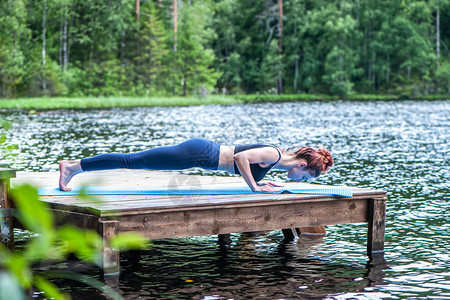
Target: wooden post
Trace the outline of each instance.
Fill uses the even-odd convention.
[[[365,277],[370,280],[369,281],[369,286],[373,287],[374,286],[378,286],[383,284],[383,279],[384,279],[386,275],[384,271],[388,268],[386,260],[384,258],[384,254],[382,251],[381,253],[377,253],[372,255],[369,260],[367,264],[367,269],[368,271],[366,276]]]
[[[297,238],[299,238],[300,231],[299,228],[288,228],[286,229],[282,229],[282,232],[284,236],[286,242],[287,241],[291,241]]]
[[[14,246],[13,219],[13,206],[9,195],[10,183],[10,178],[16,177],[16,172],[12,169],[0,168],[0,239],[3,244],[12,249]]]
[[[106,220],[108,221],[99,221],[99,232],[102,236],[103,240],[103,249],[102,264],[103,272],[105,276],[118,276],[120,271],[120,259],[119,252],[115,249],[110,247],[109,240],[117,233],[119,225],[119,221],[112,221]]]
[[[219,234],[218,237],[218,241],[220,245],[230,245],[232,241],[231,240],[231,235],[229,234]]]
[[[369,199],[368,216],[368,231],[367,254],[370,258],[378,254],[384,253],[385,228],[386,208],[386,201],[385,197],[380,199]]]

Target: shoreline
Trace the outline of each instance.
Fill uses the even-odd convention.
[[[365,94],[343,97],[315,94],[292,94],[272,95],[266,94],[264,95],[212,95],[201,98],[192,96],[186,97],[175,96],[173,97],[123,97],[119,96],[109,97],[51,97],[29,98],[5,99],[0,99],[0,110],[31,109],[74,109],[128,107],[151,106],[177,106],[220,105],[243,104],[273,102],[294,102],[317,101],[389,101],[426,100],[430,101],[435,100],[450,100],[450,95],[432,95],[416,97],[407,97],[403,95],[371,95]]]

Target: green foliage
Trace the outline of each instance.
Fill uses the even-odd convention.
[[[165,79],[168,75],[170,69],[165,60],[169,52],[165,34],[163,24],[153,3],[147,2],[141,9],[142,14],[139,20],[139,25],[140,25],[138,37],[138,51],[136,61],[137,80],[144,90],[144,95],[154,94],[159,89],[167,88],[170,84]]]
[[[202,89],[208,91],[213,90],[215,84],[220,74],[210,67],[215,59],[214,52],[206,47],[207,43],[216,35],[209,27],[211,20],[211,6],[209,1],[197,1],[182,10],[180,15],[176,51],[172,52],[175,63],[174,67],[175,71],[174,78],[174,82],[181,82],[181,87],[174,85],[175,91],[180,91],[185,96],[192,93],[197,90],[197,95],[203,95]]]
[[[447,89],[445,92],[448,94],[446,95],[450,95],[450,63],[449,61],[445,61],[439,66],[437,71],[436,74],[437,81],[440,86],[447,87]]]
[[[450,88],[448,81],[443,79],[445,62],[449,60],[450,36],[450,0],[428,1],[419,0],[403,1],[338,1],[284,0],[283,30],[281,32],[278,0],[206,0],[178,1],[178,19],[176,48],[174,40],[172,1],[141,1],[140,17],[136,18],[134,1],[18,0],[0,1],[0,98],[49,95],[58,96],[146,96],[191,95],[206,96],[214,90],[219,93],[271,93],[277,90],[278,83],[282,82],[287,93],[305,93],[328,94],[347,97],[355,93],[396,93],[415,97],[421,95],[447,93]],[[42,55],[45,40],[45,65]],[[436,24],[439,11],[440,23]]]
[[[0,97],[9,97],[17,95],[17,85],[21,82],[26,71],[26,58],[24,54],[23,48],[29,45],[29,30],[26,26],[27,17],[25,7],[28,1],[20,0],[0,1],[0,88]]]
[[[6,286],[0,290],[15,294],[21,294],[20,289],[30,289],[34,287],[45,292],[49,298],[64,299],[68,297],[62,294],[56,286],[50,281],[45,272],[39,274],[32,272],[32,265],[38,262],[52,260],[61,260],[66,258],[70,253],[82,260],[94,264],[99,264],[103,246],[102,238],[95,232],[87,230],[82,230],[71,225],[66,225],[56,229],[52,215],[45,202],[40,201],[36,190],[32,185],[25,184],[11,189],[11,195],[17,208],[18,213],[17,218],[24,227],[36,234],[27,244],[23,252],[12,252],[4,248],[0,248],[0,265],[7,269],[0,274],[0,285]],[[113,237],[110,244],[118,249],[141,249],[149,246],[148,240],[136,234],[124,234]],[[114,291],[110,290],[112,298],[121,298]],[[97,288],[102,284],[90,278],[89,282],[94,282]],[[77,278],[76,274],[72,274],[72,278]],[[7,287],[4,282],[11,282]]]

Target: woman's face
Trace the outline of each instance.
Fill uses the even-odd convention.
[[[290,179],[298,181],[305,181],[314,178],[313,174],[314,172],[310,169],[307,168],[307,166],[296,166],[289,170],[287,175]]]

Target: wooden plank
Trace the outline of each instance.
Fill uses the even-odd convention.
[[[360,200],[334,201],[311,203],[306,202],[287,205],[282,204],[256,207],[232,207],[200,210],[170,211],[158,213],[135,215],[124,215],[118,217],[119,225],[119,231],[134,231],[139,232],[152,239],[168,237],[179,237],[186,236],[258,231],[286,228],[308,227],[312,226],[351,223],[367,222],[367,216],[368,200]]]
[[[97,231],[98,225],[98,217],[93,215],[80,213],[73,211],[62,210],[54,209],[50,209],[53,215],[55,224],[57,227],[69,224],[73,225],[82,229],[92,230]],[[17,218],[14,223],[14,227],[17,228],[25,229],[22,224],[17,221]]]
[[[301,201],[314,202],[335,200],[333,201],[346,201],[353,198],[331,196],[296,194],[279,194],[277,195],[269,194],[245,195],[245,197],[230,198],[230,195],[222,196],[203,196],[197,199],[195,204],[188,201],[182,202],[183,196],[176,196],[181,200],[178,205],[174,199],[159,201],[151,201],[153,200],[143,201],[140,199],[136,201],[129,199],[123,203],[119,201],[110,204],[107,197],[99,198],[100,202],[95,204],[85,203],[81,200],[77,201],[54,203],[49,202],[53,208],[64,210],[74,210],[78,212],[105,215],[116,215],[123,212],[128,214],[136,213],[138,214],[144,211],[150,212],[152,210],[178,210],[181,208],[186,208],[210,206],[211,207],[217,206],[242,205],[254,205],[251,203],[264,203],[268,205],[281,202],[287,204]],[[354,199],[372,198],[372,196],[364,196],[355,198]],[[122,196],[113,196],[116,198]],[[50,198],[45,200],[51,201]]]
[[[386,201],[385,197],[380,199],[373,199],[369,200],[368,215],[368,229],[367,256],[371,257],[378,254],[384,252],[385,229],[386,209]]]
[[[98,228],[98,217],[89,214],[85,214],[72,211],[59,210],[55,209],[50,209],[54,216],[55,224],[58,226],[66,225],[67,224],[71,224],[78,227],[82,229],[95,230]]]
[[[141,209],[153,208],[158,209],[184,207],[206,206],[223,205],[227,204],[232,205],[237,205],[241,203],[293,201],[308,201],[312,202],[333,200],[338,201],[345,201],[350,198],[327,196],[306,196],[302,195],[283,197],[284,196],[262,195],[231,198],[231,196],[224,197],[214,196],[203,196],[202,198],[190,199],[179,196],[173,198],[159,199],[128,199],[124,201],[120,201],[120,196],[115,196],[114,201],[110,201],[110,198],[102,198],[105,199],[95,203],[86,203],[81,200],[79,201],[65,201],[58,199],[58,201],[52,201],[52,199],[46,199],[54,208],[61,206],[61,209],[70,209],[70,206],[74,206],[92,208],[99,211],[135,209]],[[369,197],[353,197],[356,198],[372,198],[371,196]]]
[[[329,198],[324,199],[320,199],[317,201],[300,200],[278,201],[258,201],[252,202],[230,203],[225,203],[221,205],[213,204],[215,205],[192,206],[164,207],[134,208],[115,210],[104,210],[101,212],[101,216],[106,216],[110,217],[117,216],[127,216],[143,214],[148,214],[155,213],[183,211],[200,210],[210,210],[226,208],[254,207],[260,207],[276,205],[288,205],[302,203],[308,203],[312,205],[316,203],[327,202],[344,202],[352,200],[368,200],[364,198],[348,198],[344,200],[340,201],[335,201],[335,199]]]

